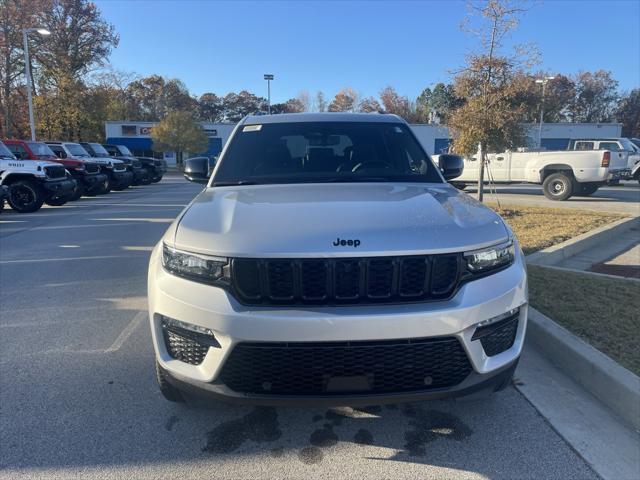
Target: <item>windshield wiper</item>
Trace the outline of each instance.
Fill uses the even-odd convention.
[[[259,183],[254,181],[242,180],[238,180],[240,181],[230,182],[215,182],[211,185],[214,187],[219,186],[217,187],[228,186],[233,186],[254,185],[259,185]]]
[[[346,177],[338,177],[323,179],[318,179],[318,183],[330,183],[347,182],[345,183],[354,182],[388,182],[393,181],[387,177],[360,176],[348,176]]]

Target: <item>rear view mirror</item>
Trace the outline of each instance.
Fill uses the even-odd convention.
[[[208,182],[210,174],[209,163],[209,159],[206,157],[199,157],[185,160],[184,172],[183,173],[186,179],[192,182],[205,184]]]
[[[439,165],[445,179],[448,180],[454,179],[458,177],[462,174],[464,166],[464,161],[463,157],[457,155],[449,154],[441,154],[438,159]]]

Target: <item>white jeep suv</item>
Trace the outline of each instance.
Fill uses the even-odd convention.
[[[510,229],[496,213],[445,182],[461,174],[462,159],[453,155],[440,157],[440,168],[433,163],[403,119],[393,115],[328,113],[249,116],[237,125],[208,180],[208,159],[194,159],[186,164],[185,177],[208,184],[172,224],[151,255],[148,278],[149,309],[158,382],[165,397],[178,402],[184,392],[207,392],[215,397],[260,404],[361,405],[463,395],[481,390],[497,391],[509,385],[523,346],[527,315],[527,280],[523,254]]]

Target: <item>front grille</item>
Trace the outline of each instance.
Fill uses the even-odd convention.
[[[234,259],[232,263],[234,289],[243,304],[327,304],[399,303],[445,299],[450,297],[455,291],[460,279],[461,263],[459,254],[447,254],[427,256],[318,259]]]
[[[333,395],[363,393],[369,394],[410,392],[452,387],[463,381],[472,370],[466,354],[457,339],[453,337],[398,340],[366,342],[278,343],[240,343],[232,351],[221,372],[220,381],[236,392],[252,394],[294,395]]]
[[[479,339],[486,355],[490,357],[494,356],[507,350],[513,346],[518,328],[519,313],[498,322],[477,328],[471,340]]]
[[[140,160],[134,159],[131,162],[133,168],[141,168],[142,166],[142,164]]]
[[[86,173],[91,174],[98,173],[100,172],[100,168],[99,164],[87,162],[85,162],[85,169]]]
[[[45,166],[44,168],[45,174],[46,174],[48,178],[54,179],[65,178],[66,174],[66,171],[64,166]]]

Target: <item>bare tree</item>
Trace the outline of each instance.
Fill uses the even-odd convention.
[[[451,115],[450,125],[454,133],[454,147],[456,151],[469,155],[474,153],[479,145],[481,153],[479,161],[478,200],[483,201],[483,184],[487,149],[500,149],[523,141],[524,133],[522,122],[526,110],[521,101],[521,92],[522,82],[515,82],[521,68],[535,61],[535,48],[528,47],[526,56],[524,49],[518,47],[512,56],[501,53],[504,38],[517,27],[519,18],[526,10],[527,2],[520,0],[485,0],[481,2],[472,2],[468,4],[470,14],[463,24],[462,28],[476,35],[480,42],[480,49],[467,55],[466,67],[459,72],[455,80],[455,94],[466,102]]]

